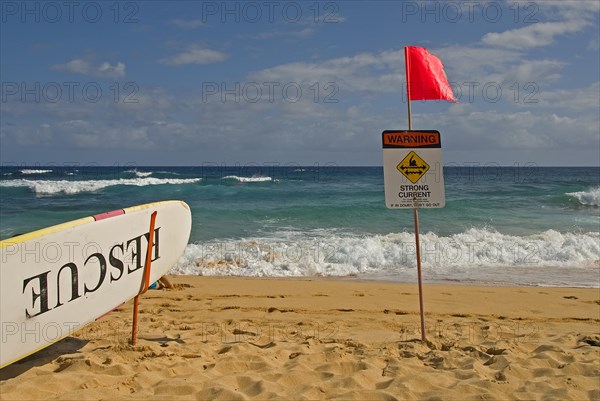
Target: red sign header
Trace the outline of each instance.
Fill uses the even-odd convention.
[[[387,130],[382,133],[382,140],[383,148],[441,148],[440,132],[436,131],[397,131]]]

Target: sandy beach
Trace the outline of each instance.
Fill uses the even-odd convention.
[[[598,289],[523,287],[487,287],[426,284],[425,289],[427,343],[421,342],[417,284],[317,279],[256,279],[174,276],[175,289],[148,291],[140,301],[139,341],[135,348],[130,345],[132,302],[126,304],[101,319],[53,345],[0,371],[0,395],[2,400],[144,400],[148,399],[213,400],[521,400],[600,400],[600,293]]]

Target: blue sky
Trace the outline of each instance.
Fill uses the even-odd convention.
[[[438,129],[441,133],[446,165],[600,165],[600,1],[434,1],[259,1],[255,2],[217,1],[93,1],[1,1],[0,69],[2,92],[0,116],[0,158],[3,164],[188,165],[254,163],[297,164],[382,165],[381,132],[386,129],[407,129],[403,46],[425,46],[441,59],[460,102],[413,102],[413,129]]]

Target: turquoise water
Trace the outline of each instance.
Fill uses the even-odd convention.
[[[388,210],[384,202],[383,171],[380,167],[294,166],[245,166],[147,167],[42,167],[4,166],[0,171],[0,234],[1,238],[101,212],[158,200],[182,199],[191,206],[193,217],[192,235],[185,254],[174,269],[175,273],[214,275],[279,276],[351,276],[404,281],[413,279],[415,262],[412,210]],[[600,168],[557,168],[522,166],[518,167],[445,167],[446,208],[440,209],[421,209],[420,214],[424,274],[428,280],[541,285],[600,286]]]

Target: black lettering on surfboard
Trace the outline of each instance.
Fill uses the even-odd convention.
[[[84,263],[84,268],[92,258],[96,258],[98,260],[100,269],[100,274],[98,282],[95,287],[91,289],[86,286],[88,285],[84,283],[84,295],[91,292],[94,292],[100,288],[103,283],[106,276],[106,260],[104,256],[100,253],[94,253],[88,257]]]
[[[130,244],[134,244],[134,248],[131,254],[131,262],[134,262],[135,258],[135,266],[134,270],[128,267],[128,275],[142,268],[143,267],[141,259],[141,254],[140,250],[141,246],[141,239],[143,235],[133,238],[126,242],[126,252],[129,252]]]
[[[39,303],[40,307],[38,313],[30,312],[26,307],[25,312],[27,318],[31,318],[44,313],[50,310],[48,303],[48,274],[52,271],[48,271],[29,278],[28,278],[23,281],[23,292],[24,294],[28,284],[33,280],[38,280],[40,292],[36,293],[33,287],[31,288],[32,298],[32,307],[35,307],[36,300],[39,298],[40,299]]]
[[[70,298],[66,303],[74,302],[81,297],[80,268],[91,268],[97,264],[99,270],[99,274],[97,283],[83,282],[83,295],[100,290],[107,283],[112,283],[121,279],[125,272],[132,274],[143,267],[142,257],[148,249],[142,249],[142,237],[148,242],[150,236],[148,232],[114,245],[108,251],[108,265],[106,256],[99,251],[88,256],[80,267],[73,261],[62,265],[57,270],[51,269],[23,280],[23,293],[31,300],[25,307],[25,314],[27,319],[46,313],[65,304],[64,295],[66,288],[62,288],[68,281],[60,280],[65,270],[70,272],[70,279],[68,283],[70,287]],[[152,252],[152,262],[160,259],[160,227],[154,229],[154,242]],[[56,299],[50,299],[49,285],[56,289]],[[109,273],[110,280],[106,280],[109,265],[115,269]],[[130,255],[125,254],[131,249]],[[50,307],[51,302],[56,306]],[[28,289],[32,297],[29,298]],[[129,261],[134,265],[133,269]]]
[[[155,261],[155,260],[159,259],[159,233],[160,227],[155,229],[154,233],[153,246],[153,255],[151,261]],[[147,242],[148,244],[149,242],[149,237],[150,239],[149,233],[146,233],[145,235]]]
[[[62,266],[58,272],[57,277],[57,303],[55,308],[62,305],[61,298],[61,290],[60,281],[61,273],[67,268],[69,268],[71,273],[70,281],[71,285],[71,298],[68,302],[74,301],[76,299],[80,297],[79,292],[79,282],[78,271],[77,267],[75,263],[70,262]]]
[[[116,268],[120,272],[116,278],[111,272],[110,279],[111,282],[118,281],[122,277],[124,269],[124,262],[114,255],[115,250],[120,249],[123,254],[124,250],[123,244],[117,244],[112,247],[109,253],[109,261],[110,265]]]

